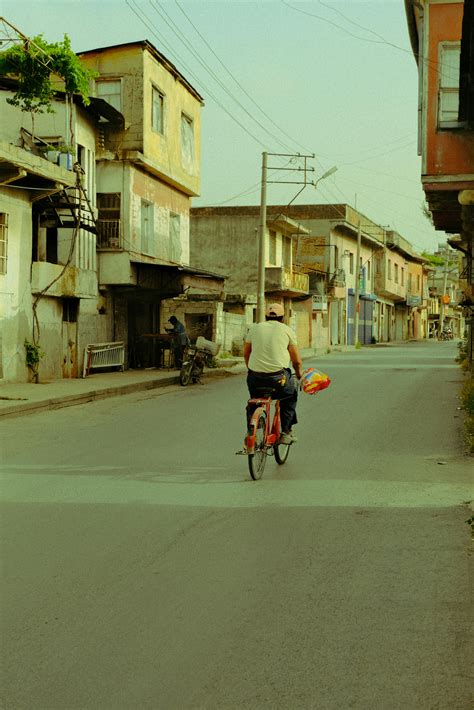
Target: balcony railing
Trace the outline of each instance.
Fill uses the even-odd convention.
[[[296,273],[287,267],[266,267],[266,289],[270,291],[282,291],[302,293],[308,293],[309,289],[309,279],[308,274]]]
[[[120,219],[98,219],[97,222],[98,229],[97,242],[97,247],[104,249],[122,249],[121,228],[121,223]]]

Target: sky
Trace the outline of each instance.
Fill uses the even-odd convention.
[[[201,193],[192,206],[257,205],[260,201],[262,152],[311,155],[309,180],[316,181],[334,166],[338,169],[315,185],[267,184],[267,204],[296,204],[347,203],[378,224],[397,231],[419,251],[435,251],[446,235],[436,232],[422,212],[424,198],[420,180],[421,161],[417,153],[417,69],[409,41],[403,0],[307,0],[210,1],[206,0],[60,0],[0,0],[1,15],[28,36],[42,35],[49,41],[56,41],[68,34],[75,51],[146,39],[169,58],[205,99],[202,119]],[[299,167],[302,160],[269,155],[269,180],[301,180],[301,172],[277,171],[279,167]]]

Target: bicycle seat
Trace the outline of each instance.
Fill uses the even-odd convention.
[[[271,399],[276,389],[272,388],[265,387],[258,387],[260,388],[255,388],[256,396],[256,397],[265,398],[269,398]]]

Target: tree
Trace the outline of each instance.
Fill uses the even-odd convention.
[[[89,81],[96,76],[96,72],[86,69],[72,50],[69,37],[65,34],[62,42],[48,43],[41,34],[30,40],[22,35],[22,41],[0,53],[0,75],[14,77],[18,82],[16,93],[7,102],[23,111],[31,113],[32,131],[34,135],[34,114],[54,111],[51,105],[57,90],[52,82],[56,76],[63,82],[65,92],[70,99],[74,93],[80,95],[85,105],[89,104]]]

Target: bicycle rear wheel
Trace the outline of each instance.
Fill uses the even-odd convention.
[[[291,444],[287,445],[283,444],[275,444],[273,448],[274,450],[274,454],[276,462],[280,465],[283,465],[286,461],[289,455],[290,448]]]
[[[266,414],[262,411],[258,417],[255,435],[255,442],[254,453],[248,454],[248,464],[250,475],[253,480],[258,480],[262,477],[264,470],[267,456],[266,445]]]

